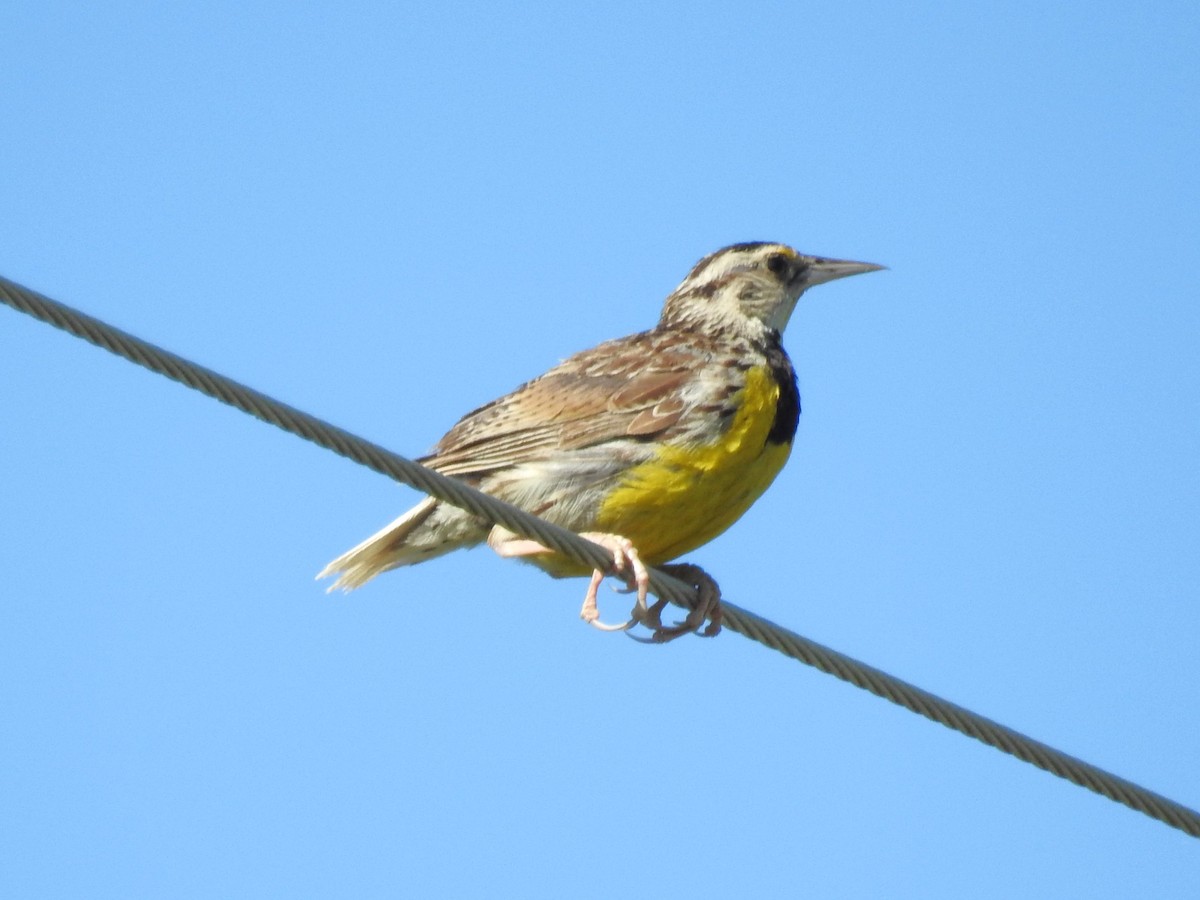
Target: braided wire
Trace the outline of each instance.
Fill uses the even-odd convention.
[[[533,540],[585,566],[611,572],[613,561],[607,550],[571,532],[442,475],[364,439],[0,276],[0,302],[347,458]],[[1200,837],[1200,813],[1138,785],[1067,754],[729,603],[722,601],[724,627],[970,737],[1153,818],[1194,837]],[[650,569],[651,591],[673,603],[690,609],[695,599],[694,589],[675,578]]]

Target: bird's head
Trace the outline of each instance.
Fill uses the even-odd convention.
[[[717,251],[701,259],[665,302],[659,327],[677,327],[709,331],[732,331],[755,340],[783,332],[800,296],[810,287],[840,278],[885,268],[875,264],[803,255],[790,247],[779,243],[754,242],[736,244]]]

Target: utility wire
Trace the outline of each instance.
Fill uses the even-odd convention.
[[[613,560],[607,550],[571,532],[471,488],[361,438],[0,276],[0,300],[9,306],[365,466],[540,543],[587,567],[611,571]],[[1145,814],[1194,837],[1200,837],[1200,813],[1127,780],[1071,756],[749,612],[723,600],[724,627],[1056,775]],[[695,591],[684,583],[651,568],[649,585],[655,594],[688,609],[694,603]]]

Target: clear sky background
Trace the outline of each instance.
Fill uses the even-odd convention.
[[[1187,804],[1200,808],[1200,62],[1196,3],[938,4],[461,4],[14,3],[0,10],[0,272],[410,456],[424,452],[461,414],[595,342],[652,326],[662,300],[700,256],[730,242],[763,239],[891,267],[808,293],[784,340],[799,369],[804,409],[793,459],[767,495],[726,535],[694,554],[738,604]],[[350,597],[326,596],[314,573],[416,500],[416,493],[6,309],[0,315],[0,893],[13,897],[513,896],[1196,897],[1200,842],[731,634],[649,648],[579,623],[583,580],[559,582],[479,549],[385,576]]]

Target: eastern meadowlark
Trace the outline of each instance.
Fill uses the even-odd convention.
[[[538,378],[463,417],[421,462],[599,543],[613,553],[614,569],[639,596],[633,619],[620,626],[603,626],[598,620],[596,593],[606,573],[594,571],[580,615],[597,627],[626,629],[640,620],[659,642],[696,630],[708,619],[707,636],[720,628],[719,590],[702,569],[688,564],[663,565],[713,539],[737,520],[772,482],[789,455],[801,408],[794,369],[780,339],[801,294],[814,285],[883,268],[874,264],[803,255],[784,244],[757,242],[732,245],[702,258],[667,299],[654,329],[604,343],[572,356]],[[545,547],[428,497],[392,523],[329,564],[318,577],[339,575],[332,588],[354,589],[382,572],[485,542],[502,556],[523,558],[558,578],[588,573]],[[681,624],[661,624],[662,601],[646,610],[647,564],[659,566],[698,587],[700,601]]]

